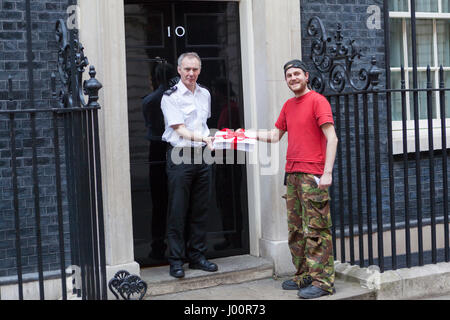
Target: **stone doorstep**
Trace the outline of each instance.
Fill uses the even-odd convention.
[[[226,284],[234,284],[266,278],[273,276],[273,263],[263,258],[247,255],[242,255],[210,260],[218,265],[218,271],[214,272],[207,272],[200,270],[189,269],[188,264],[184,263],[185,274],[185,278],[177,279],[169,275],[169,266],[146,268],[141,269],[140,274],[141,279],[147,283],[148,288],[146,297],[187,291],[211,287]]]
[[[238,286],[241,284],[246,283],[257,290],[263,288],[268,291],[273,290],[272,285],[276,287],[274,293],[267,293],[266,296],[272,299],[285,299],[283,292],[280,288],[281,283],[286,277],[280,278],[274,275],[274,263],[263,258],[247,255],[238,256],[215,259],[210,260],[218,264],[219,270],[211,273],[199,270],[192,270],[188,268],[188,263],[184,265],[185,273],[185,277],[181,279],[175,279],[169,275],[169,266],[146,268],[141,269],[140,274],[141,279],[147,283],[148,288],[147,293],[144,299],[158,298],[167,299],[184,299],[192,297],[198,297],[206,294],[210,294],[214,291],[206,291],[198,289],[207,289],[216,290],[213,288],[223,285],[228,288]],[[360,286],[360,283],[348,282],[339,279],[336,284],[339,288],[339,292],[335,295],[328,297],[332,300],[375,300],[374,291]],[[293,299],[297,300],[298,298],[295,294]],[[243,298],[237,295],[236,299]]]
[[[393,300],[416,299],[450,293],[450,263],[439,263],[416,267],[391,270],[380,273],[378,266],[372,266],[365,268],[335,261],[336,278],[346,281],[355,282],[368,289],[374,292],[375,299],[380,300]]]

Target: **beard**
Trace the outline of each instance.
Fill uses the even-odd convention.
[[[301,94],[305,92],[308,88],[307,87],[307,82],[298,82],[300,83],[296,83],[291,86],[290,84],[289,86],[290,90],[295,94]]]

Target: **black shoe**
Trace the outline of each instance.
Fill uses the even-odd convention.
[[[304,299],[313,299],[318,298],[322,296],[329,295],[331,295],[331,293],[318,287],[311,285],[308,286],[308,287],[300,289],[298,292],[298,296]]]
[[[213,272],[217,271],[218,270],[218,266],[216,264],[209,261],[205,259],[198,261],[189,263],[189,268],[192,269],[200,269],[204,271]]]
[[[287,280],[282,283],[282,289],[287,290],[298,290],[304,288],[305,288],[311,284],[312,282],[312,278],[309,276],[308,276],[300,280],[300,284],[292,280]]]
[[[184,270],[182,266],[183,265],[175,264],[174,265],[170,265],[170,275],[176,278],[183,278],[185,275]]]
[[[294,281],[290,279],[291,280],[287,280],[282,283],[282,289],[287,290],[299,290],[300,288],[298,284]]]

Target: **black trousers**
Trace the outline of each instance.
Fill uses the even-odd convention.
[[[171,264],[182,264],[186,259],[192,262],[196,262],[203,258],[206,251],[206,231],[208,212],[210,205],[211,183],[211,165],[205,164],[201,155],[204,148],[175,148],[169,147],[167,154],[167,164],[166,169],[168,180],[168,206],[167,229],[167,238],[169,249],[169,255],[168,259]],[[179,156],[183,156],[185,161],[182,163],[174,162],[171,155],[172,152],[177,152]],[[194,157],[200,158],[200,163],[194,163]],[[186,158],[186,152],[190,152],[191,156]]]

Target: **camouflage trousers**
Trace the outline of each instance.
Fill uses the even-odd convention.
[[[293,280],[299,284],[308,276],[313,280],[312,284],[332,293],[333,292],[335,273],[332,241],[332,237],[330,228],[332,224],[331,220],[328,190],[322,190],[318,188],[314,175],[303,173],[292,173],[287,175],[287,193],[286,198],[287,210],[288,228],[289,232],[288,239],[289,248],[291,252],[293,262],[297,271]]]

